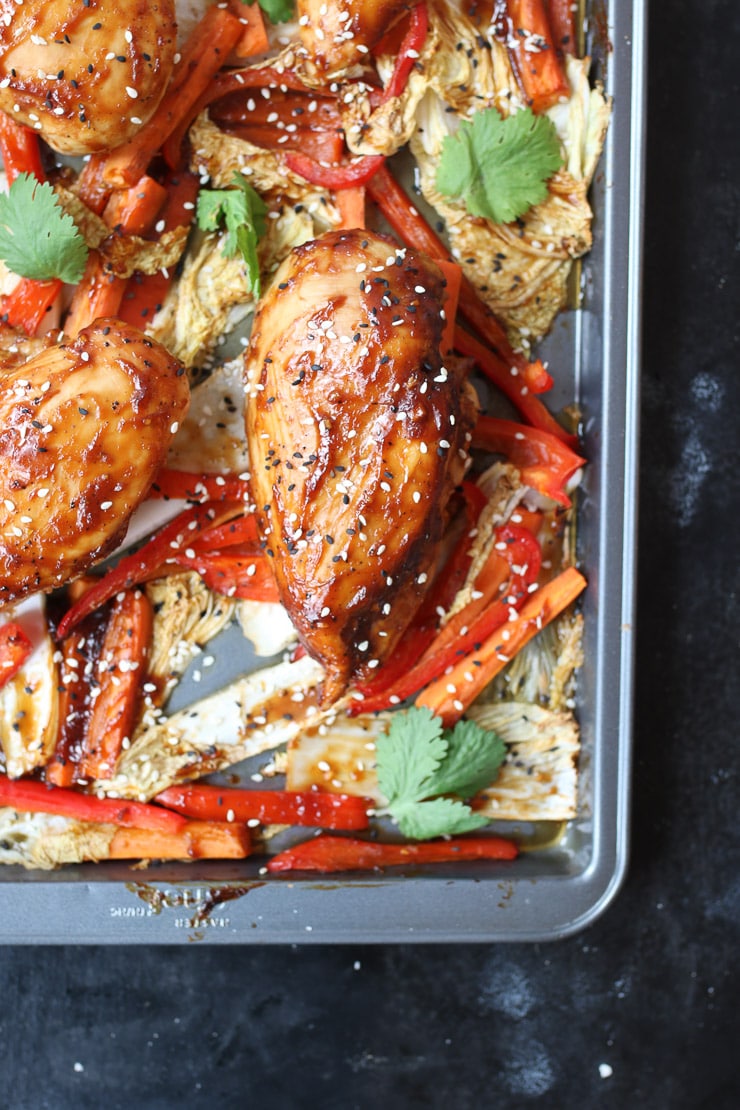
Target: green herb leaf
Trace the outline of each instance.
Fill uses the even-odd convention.
[[[222,248],[226,257],[233,257],[240,252],[245,262],[250,287],[256,297],[260,296],[261,288],[257,250],[258,239],[265,233],[267,206],[258,193],[252,188],[241,174],[235,174],[233,180],[234,188],[217,190],[203,189],[199,192],[196,211],[197,224],[204,231],[215,231],[225,225],[226,232]]]
[[[64,212],[52,187],[47,183],[41,183],[28,173],[20,173],[12,184],[7,194],[0,194],[0,256],[12,272],[26,278],[42,281],[56,278],[69,283],[77,283],[83,275],[88,255],[88,248],[72,217]]]
[[[415,839],[426,839],[446,835],[453,835],[473,831],[488,824],[488,818],[473,812],[470,807],[461,802],[446,798],[437,798],[433,800],[413,803],[394,811],[393,815],[401,832],[407,837]]]
[[[460,798],[471,797],[494,781],[505,756],[505,745],[496,733],[484,730],[472,721],[459,722],[453,730],[443,731],[442,722],[426,708],[420,707],[394,714],[387,733],[376,741],[376,765],[379,787],[388,801],[388,811],[406,837],[421,839],[470,831],[484,826],[489,821],[461,801],[440,795],[456,795]]]
[[[272,23],[288,22],[294,17],[295,5],[294,0],[258,0],[259,6],[268,17]],[[255,0],[242,0],[243,3],[251,7]]]
[[[497,223],[508,223],[520,217],[534,205],[542,202],[547,196],[546,181],[562,166],[562,155],[555,127],[549,118],[535,115],[528,107],[504,119],[494,107],[474,113],[470,121],[463,121],[455,134],[444,138],[441,158],[436,177],[437,189],[446,196],[462,198],[469,212]]]

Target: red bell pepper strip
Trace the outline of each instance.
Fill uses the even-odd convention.
[[[482,490],[471,482],[464,482],[461,487],[465,498],[466,522],[464,530],[451,556],[438,574],[413,623],[404,635],[389,661],[372,677],[359,680],[355,683],[354,689],[363,695],[363,700],[355,700],[347,710],[349,716],[371,711],[366,707],[371,704],[373,710],[397,703],[399,699],[388,701],[388,697],[394,693],[396,684],[404,679],[435,639],[441,612],[445,612],[452,604],[457,593],[466,580],[471,563],[471,549],[470,533],[487,502]],[[377,698],[382,704],[374,704]]]
[[[62,288],[62,282],[56,279],[40,281],[22,277],[13,290],[0,300],[0,316],[12,326],[21,329],[29,336],[36,334],[44,319],[53,306]]]
[[[570,96],[570,90],[550,26],[544,0],[505,0],[509,23],[507,41],[509,56],[524,96],[535,113],[545,112],[559,101]]]
[[[205,530],[193,539],[191,546],[198,553],[227,549],[238,546],[242,548],[245,554],[257,554],[260,549],[260,534],[256,518],[252,515],[242,515],[227,522]]]
[[[474,359],[480,370],[497,386],[519,411],[523,418],[534,427],[553,435],[572,448],[578,447],[578,438],[565,430],[524,382],[519,374],[518,367],[503,363],[495,353],[489,350],[462,328],[456,327],[454,331],[454,347],[458,352]]]
[[[312,184],[331,190],[338,190],[368,183],[383,165],[385,161],[384,155],[367,155],[343,165],[325,166],[308,155],[297,152],[287,152],[285,158],[287,167],[294,173]]]
[[[234,548],[228,548],[224,551],[199,552],[194,549],[178,553],[173,557],[177,565],[196,571],[211,590],[225,596],[257,601],[276,602],[280,600],[277,584],[273,575],[270,562],[264,553],[242,552]]]
[[[186,819],[179,814],[153,805],[123,799],[101,798],[70,789],[49,786],[37,780],[21,779],[12,780],[0,773],[0,805],[11,807],[20,812],[41,812],[74,818],[78,820],[155,830],[176,831],[186,826]]]
[[[421,843],[394,844],[322,835],[286,850],[271,858],[266,866],[269,872],[312,871],[324,873],[358,870],[381,870],[387,867],[407,866],[481,859],[494,860],[514,860],[520,851],[514,842],[498,837],[458,837]]]
[[[449,672],[425,688],[415,701],[415,705],[426,707],[443,720],[445,727],[452,727],[485,687],[538,632],[561,613],[586,587],[586,579],[573,567],[569,567],[555,578],[540,587],[525,604],[515,619],[496,631],[474,651],[462,657]]]
[[[515,525],[505,524],[496,531],[496,546],[504,548],[503,552],[495,552],[494,557],[500,554],[508,563],[510,575],[505,595],[502,599],[490,601],[481,611],[478,601],[474,600],[457,614],[450,626],[446,626],[424,653],[415,666],[410,669],[390,688],[383,693],[356,703],[352,708],[356,712],[368,713],[388,708],[401,702],[440,677],[465,654],[487,639],[493,632],[511,619],[512,613],[519,609],[529,595],[529,586],[536,581],[541,566],[541,552],[538,542],[530,532]]]
[[[36,334],[46,315],[50,311],[62,288],[61,281],[54,279],[45,282],[22,277],[11,293],[0,298],[0,316],[12,326],[21,329],[28,335]],[[46,176],[42,162],[38,135],[32,130],[18,123],[4,112],[0,111],[0,152],[9,186],[22,173],[26,173],[44,183]]]
[[[194,473],[163,467],[158,472],[148,494],[149,498],[174,499],[182,499],[192,502],[202,504],[208,501],[248,501],[250,496],[248,482],[234,474]]]
[[[0,110],[0,152],[8,185],[12,183],[20,173],[28,173],[39,181],[45,181],[46,177],[42,162],[39,137],[32,129],[20,124],[4,112]]]
[[[146,580],[155,572],[167,564],[174,563],[176,555],[187,548],[197,533],[219,520],[219,514],[225,514],[226,518],[238,514],[240,507],[226,503],[222,506],[200,505],[187,509],[157,533],[137,551],[124,557],[77,600],[64,615],[57,628],[57,639],[64,639],[81,620],[120,592]]]
[[[380,103],[384,103],[392,98],[400,96],[405,89],[409,76],[424,45],[427,36],[429,19],[428,14],[428,6],[426,2],[415,4],[411,11],[409,26],[400,45],[393,72],[388,83],[384,88],[380,98]]]
[[[312,791],[305,792],[224,788],[206,784],[172,786],[156,796],[156,802],[189,817],[214,821],[245,822],[253,820],[263,823],[275,823],[346,830],[359,830],[368,828],[367,800],[358,796]]]
[[[19,671],[32,651],[32,644],[21,626],[14,622],[9,622],[0,626],[0,688],[7,684]]]
[[[510,421],[488,416],[480,416],[473,432],[473,447],[502,454],[512,463],[519,468],[523,482],[554,500],[565,508],[570,507],[571,501],[564,490],[565,484],[587,461],[577,455],[559,439],[546,432]]]
[[[450,253],[445,245],[413,204],[402,187],[396,181],[388,167],[384,165],[380,167],[367,184],[368,192],[392,228],[407,245],[428,254],[434,260],[450,260]],[[460,287],[459,312],[482,335],[505,365],[517,367],[522,381],[532,392],[542,392],[553,382],[538,359],[531,363],[522,352],[514,352],[503,328],[480,298],[473,284],[463,273]]]

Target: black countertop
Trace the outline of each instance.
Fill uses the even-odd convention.
[[[306,1108],[504,1107],[727,1108],[740,1105],[737,1003],[740,900],[737,770],[738,664],[738,359],[740,160],[737,118],[740,15],[730,0],[678,0],[653,7],[650,45],[644,309],[644,342],[633,842],[630,876],[616,902],[587,932],[552,945],[305,948],[0,948],[2,1075],[0,1104],[19,1110],[83,1108],[252,1107],[264,1101],[276,1110]]]

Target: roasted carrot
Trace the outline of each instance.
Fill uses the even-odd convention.
[[[506,0],[509,23],[509,34],[507,38],[510,58],[524,95],[535,114],[546,111],[570,93],[568,82],[556,48],[544,0]]]
[[[0,626],[0,688],[7,684],[18,672],[32,651],[32,644],[20,624],[13,622],[8,622]]]
[[[150,163],[165,141],[183,119],[192,119],[191,113],[205,89],[231,53],[242,32],[241,22],[227,9],[214,4],[208,8],[188,39],[167,90],[152,118],[141,128],[134,138],[103,157],[100,170],[103,181],[114,188],[122,188],[135,184],[146,171]]]
[[[71,337],[77,336],[82,329],[90,325],[96,318],[117,316],[126,286],[126,280],[118,277],[110,271],[98,251],[90,251],[84,274],[73,295],[64,325],[65,331]]]
[[[436,261],[443,273],[446,284],[446,297],[444,306],[445,322],[440,346],[443,356],[452,351],[454,346],[455,324],[463,274],[461,267],[457,263],[441,259]]]
[[[103,213],[103,217],[108,226],[125,233],[143,236],[150,229],[167,199],[167,189],[153,178],[145,174],[131,187],[115,190],[109,199]]]
[[[577,5],[573,0],[546,0],[546,7],[553,38],[556,48],[562,53],[577,56],[578,48],[575,20]]]
[[[576,448],[578,444],[578,438],[565,430],[544,405],[532,392],[521,375],[517,366],[502,362],[498,355],[487,348],[462,328],[454,327],[454,347],[458,352],[474,359],[479,368],[515,406],[526,421],[534,427],[554,435],[569,447]]]
[[[141,694],[152,631],[152,606],[144,593],[134,589],[121,593],[113,604],[93,679],[97,687],[86,728],[80,774],[85,779],[104,779],[113,777],[118,759],[125,741],[130,739]]]
[[[573,602],[587,585],[586,580],[574,567],[570,567],[537,590],[525,604],[515,619],[508,621],[504,627],[496,631],[476,650],[466,655],[447,673],[424,689],[417,698],[415,704],[429,708],[433,713],[441,717],[447,727],[454,725],[483,689],[534,636]]]
[[[220,822],[190,821],[180,818],[182,825],[180,829],[173,831],[156,831],[140,828],[120,828],[116,831],[110,844],[108,859],[188,860],[204,858],[211,859],[240,859],[248,856],[251,848],[249,832],[245,826]]]
[[[170,787],[155,797],[156,802],[191,818],[233,822],[255,821],[348,830],[360,830],[368,827],[367,801],[359,796],[313,791],[261,790],[226,788],[208,784],[194,783]]]
[[[254,2],[247,7],[242,0],[229,0],[229,9],[238,19],[241,26],[241,33],[233,48],[233,54],[238,58],[249,58],[267,52],[269,48],[269,42],[262,12],[258,4]]]
[[[455,862],[480,859],[497,860],[514,860],[518,854],[518,847],[514,842],[498,837],[453,837],[421,843],[396,844],[327,835],[316,837],[280,853],[269,860],[267,867],[269,872],[298,871],[315,871],[325,873],[358,870],[381,870],[387,867],[410,866],[432,863]]]
[[[335,199],[341,218],[340,228],[346,230],[366,227],[366,201],[365,197],[366,191],[364,186],[360,185],[351,188],[340,190],[336,193]]]
[[[41,812],[70,817],[78,820],[119,825],[123,827],[174,832],[186,826],[186,820],[180,815],[158,806],[123,799],[101,798],[77,790],[60,788],[32,779],[8,779],[4,774],[0,774],[0,806],[9,806],[20,812]]]

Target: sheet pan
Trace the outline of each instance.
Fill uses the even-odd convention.
[[[580,674],[577,711],[583,731],[582,812],[548,848],[523,853],[514,864],[476,863],[371,877],[328,879],[260,876],[261,858],[237,864],[158,865],[141,871],[123,864],[87,865],[52,873],[0,868],[0,941],[7,943],[317,943],[540,941],[564,937],[586,927],[610,904],[624,878],[628,862],[636,545],[639,359],[646,17],[644,0],[589,5],[591,22],[587,43],[599,75],[614,100],[614,114],[593,190],[595,247],[583,263],[583,307],[561,316],[543,351],[559,374],[555,408],[576,398],[583,412],[585,453],[589,460],[579,505],[578,558],[590,584],[584,600],[586,662]]]

